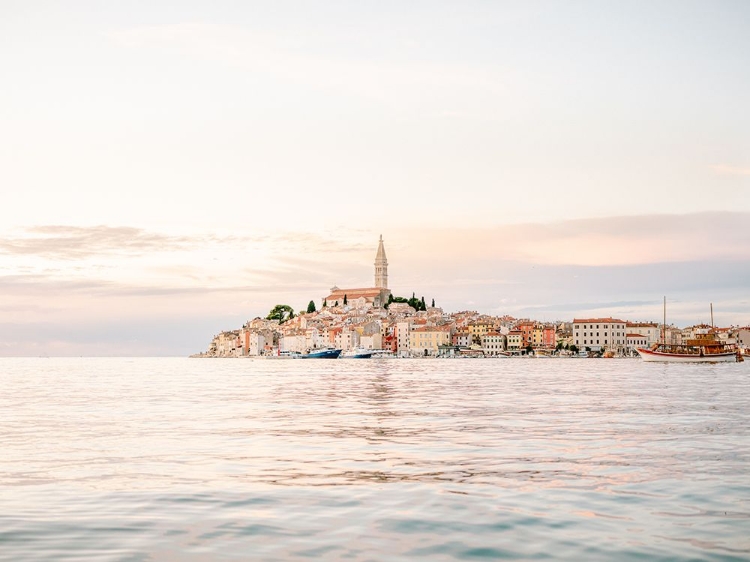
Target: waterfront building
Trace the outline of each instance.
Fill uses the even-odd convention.
[[[548,324],[543,327],[542,340],[542,346],[545,348],[554,348],[557,343],[557,332],[555,326],[550,324]]]
[[[637,355],[636,348],[645,348],[649,347],[648,336],[640,333],[626,333],[626,347],[628,355]]]
[[[396,331],[396,351],[399,356],[405,356],[409,353],[411,342],[411,322],[408,320],[404,320],[396,323],[395,333]]]
[[[738,346],[742,349],[750,349],[750,327],[743,327],[735,329],[735,338]]]
[[[519,351],[525,347],[523,344],[523,333],[519,330],[511,330],[507,336],[507,349],[510,351]]]
[[[468,332],[455,332],[452,336],[452,345],[456,347],[469,347],[472,343],[472,335]]]
[[[573,324],[574,341],[576,346],[582,349],[589,348],[593,351],[598,351],[604,348],[613,351],[625,347],[627,343],[626,332],[626,322],[609,317],[604,318],[574,319]]]
[[[486,356],[497,356],[502,354],[506,348],[506,336],[498,332],[489,332],[483,336],[481,340],[482,344],[482,348]]]
[[[425,326],[412,329],[410,335],[410,345],[409,350],[412,356],[430,356],[437,355],[439,350],[440,346],[446,346],[451,344],[451,332],[449,326]]]
[[[533,341],[533,335],[535,323],[531,321],[525,321],[517,324],[516,330],[521,332],[522,338],[522,347],[525,348],[531,345]]]
[[[656,323],[634,322],[626,322],[626,329],[629,334],[635,334],[644,336],[646,339],[645,347],[649,347],[652,345],[661,341],[661,337],[659,325]]]

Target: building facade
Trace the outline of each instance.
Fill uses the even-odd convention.
[[[609,317],[605,318],[573,319],[573,339],[576,346],[581,349],[589,348],[593,351],[598,351],[605,347],[608,350],[614,351],[625,348],[627,344],[626,322]]]

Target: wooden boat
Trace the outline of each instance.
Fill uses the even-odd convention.
[[[689,339],[686,344],[677,345],[661,344],[654,344],[651,349],[639,348],[637,351],[642,360],[649,362],[698,362],[702,363],[731,362],[741,361],[741,356],[738,351],[728,344],[709,338]]]
[[[713,328],[713,310],[711,304],[711,328],[698,330],[693,339],[689,339],[683,344],[666,344],[664,336],[664,328],[666,324],[666,297],[664,303],[664,321],[662,331],[662,342],[652,345],[650,349],[638,348],[636,350],[643,361],[650,362],[680,362],[703,363],[730,362],[742,362],[742,356],[736,346],[720,340]]]

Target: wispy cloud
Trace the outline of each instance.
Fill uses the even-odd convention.
[[[408,239],[411,248],[435,247],[457,264],[477,263],[481,260],[512,260],[534,264],[582,265],[589,266],[620,265],[726,259],[750,259],[750,232],[745,225],[750,224],[750,213],[706,212],[681,215],[618,216],[540,223],[505,225],[492,228],[457,227],[436,229],[405,229],[399,233],[399,238]],[[416,254],[411,257],[418,262],[431,259]]]
[[[164,251],[185,249],[196,243],[197,239],[185,236],[170,236],[131,227],[94,226],[90,227],[55,225],[27,227],[22,236],[7,236],[0,239],[0,253],[12,255],[30,255],[59,260],[74,260],[102,254],[136,255],[155,250]]]
[[[716,173],[720,175],[731,175],[746,176],[750,176],[750,168],[744,167],[733,166],[722,164],[714,164],[716,165],[711,165],[711,169]]]

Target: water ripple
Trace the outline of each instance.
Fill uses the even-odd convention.
[[[750,560],[750,390],[748,365],[648,365],[635,360],[299,361],[295,360],[77,359],[0,359],[0,487],[0,560],[259,560],[304,559],[399,560],[554,559]]]

